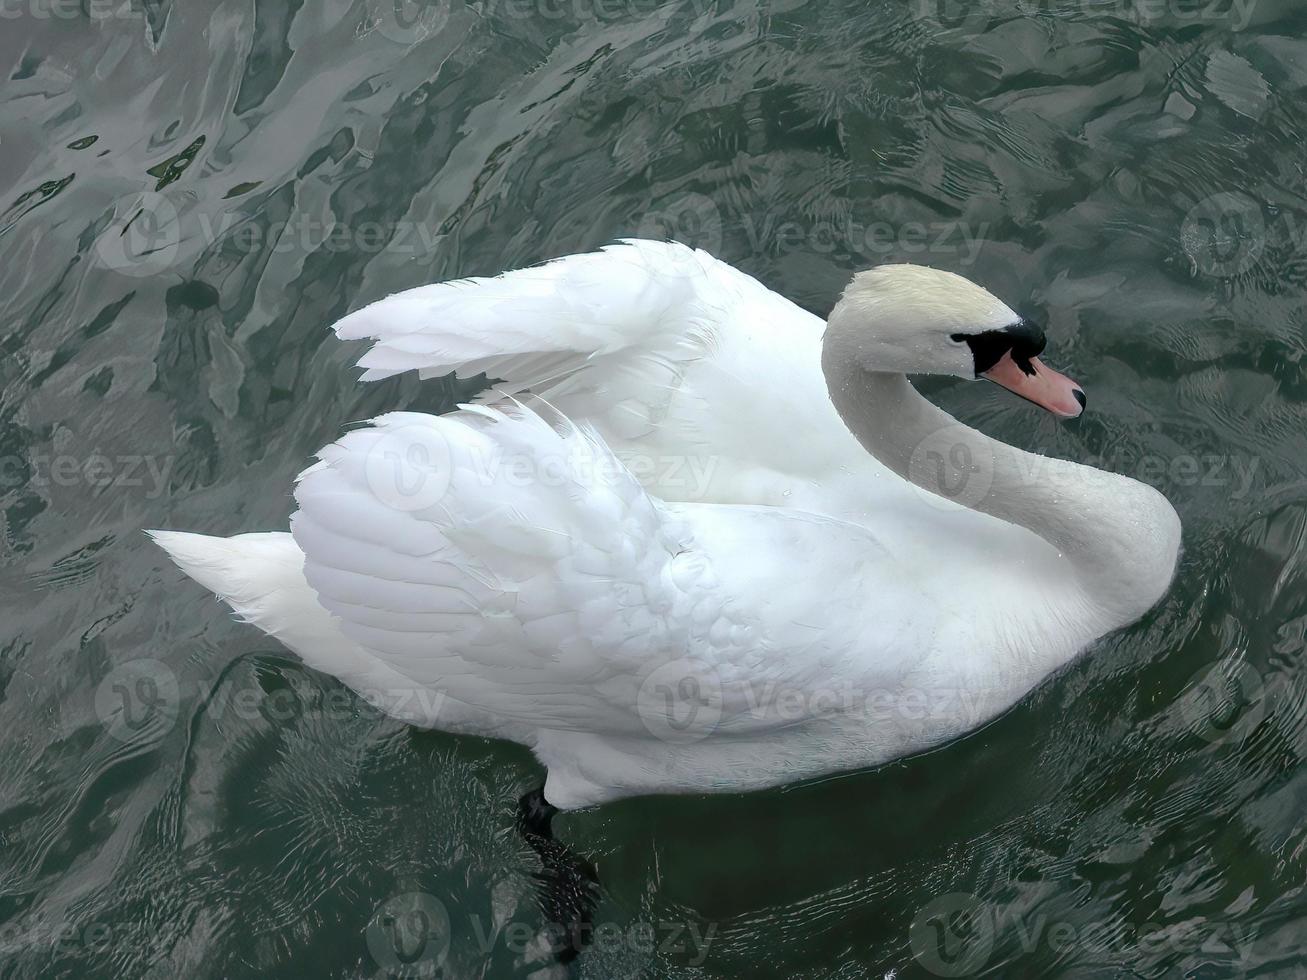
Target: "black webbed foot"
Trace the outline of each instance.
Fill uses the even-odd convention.
[[[543,867],[535,876],[541,887],[539,899],[541,911],[547,924],[551,949],[558,962],[568,964],[574,960],[591,941],[593,916],[599,897],[599,885],[593,866],[554,838],[551,820],[559,811],[546,801],[542,787],[524,795],[519,802],[516,826],[525,841],[540,858]]]

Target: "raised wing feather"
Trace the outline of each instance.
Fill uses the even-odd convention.
[[[343,318],[333,329],[342,340],[371,339],[374,347],[359,361],[365,380],[376,380],[414,369],[426,378],[455,372],[464,379],[485,373],[502,382],[496,390],[509,393],[556,384],[599,360],[616,355],[663,351],[694,340],[696,330],[712,330],[711,313],[704,309],[709,275],[722,265],[705,253],[674,244],[630,241],[595,252],[561,258],[537,267],[507,272],[492,278],[475,278],[418,287],[387,297]]]

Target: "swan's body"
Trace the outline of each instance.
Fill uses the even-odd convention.
[[[164,531],[154,536],[185,571],[304,658],[410,723],[525,742],[548,768],[547,801],[568,809],[639,793],[747,790],[882,762],[944,742],[996,716],[1096,638],[1139,617],[1168,587],[1179,546],[1179,520],[1160,493],[1124,477],[1023,453],[959,425],[913,392],[902,371],[988,375],[1064,414],[1079,414],[1070,381],[1018,357],[1019,317],[965,279],[894,266],[857,278],[826,325],[727,265],[677,245],[632,243],[489,280],[425,287],[374,304],[337,324],[341,337],[378,340],[362,363],[374,378],[406,370],[502,378],[495,404],[440,417],[394,413],[326,448],[299,480],[291,532],[220,539]],[[506,401],[529,390],[552,407]]]

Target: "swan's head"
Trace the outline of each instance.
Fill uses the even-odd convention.
[[[987,290],[953,273],[907,264],[879,266],[855,276],[832,313],[828,325],[825,356],[856,360],[866,371],[948,375],[973,380],[984,377],[1061,417],[1072,418],[1081,415],[1087,400],[1081,387],[1037,359],[1046,344],[1043,330],[1015,313]]]

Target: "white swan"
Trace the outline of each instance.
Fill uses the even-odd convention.
[[[631,242],[492,279],[419,287],[348,315],[336,328],[342,339],[373,338],[367,379],[409,370],[504,379],[484,404],[441,417],[396,412],[341,438],[299,477],[291,532],[220,538],[160,530],[151,534],[184,571],[315,667],[334,675],[393,714],[421,726],[514,739],[531,747],[549,772],[543,794],[551,805],[572,809],[639,793],[745,791],[882,762],[941,743],[998,715],[1097,637],[1137,619],[1163,595],[1173,577],[1180,541],[1180,520],[1161,493],[1125,477],[1022,452],[962,425],[915,393],[905,373],[987,377],[1063,417],[1081,413],[1084,393],[1038,361],[1044,335],[983,289],[947,272],[889,265],[855,276],[826,324],[711,256],[676,245]]]

